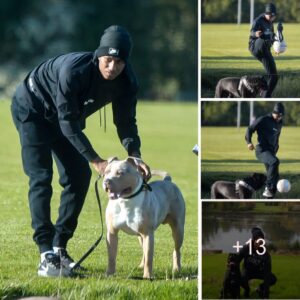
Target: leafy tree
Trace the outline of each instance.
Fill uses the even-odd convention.
[[[0,50],[1,61],[7,64],[17,64],[17,67],[29,70],[43,60],[56,55],[72,51],[94,51],[98,46],[100,37],[105,28],[113,24],[123,25],[128,29],[133,38],[134,44],[132,62],[140,81],[140,97],[159,99],[197,99],[197,1],[165,0],[146,0],[142,1],[134,0],[129,2],[124,0],[99,1],[95,0],[49,0],[41,1],[35,0],[29,1],[5,0],[0,2],[0,10],[1,22],[0,29],[4,42]],[[8,67],[6,74],[10,72]],[[16,71],[13,71],[15,77]]]

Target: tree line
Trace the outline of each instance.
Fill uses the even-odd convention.
[[[201,122],[202,126],[237,126],[237,117],[238,101],[202,101],[201,104]],[[284,103],[285,109],[284,124],[288,126],[296,126],[300,125],[300,101],[285,101]],[[274,106],[276,102],[270,101],[254,101],[254,117],[258,117],[272,112]],[[248,126],[250,122],[250,101],[241,101],[241,126]]]
[[[134,44],[132,55],[132,63],[139,79],[140,85],[140,97],[151,99],[190,100],[197,100],[197,1],[165,0],[142,1],[136,0],[127,1],[123,0],[100,1],[94,0],[46,0],[42,1],[34,0],[5,0],[0,2],[0,33],[2,40],[0,51],[0,61],[2,73],[0,75],[0,93],[5,88],[5,84],[9,84],[9,78],[14,79],[19,71],[29,71],[37,64],[50,57],[73,51],[93,51],[98,47],[100,38],[105,28],[113,24],[125,26],[131,34]]]
[[[238,0],[201,0],[201,16],[202,22],[207,23],[217,23],[221,22],[228,23],[237,23],[237,6]],[[260,0],[254,0],[255,6],[254,4],[255,17],[264,12],[265,3],[272,2],[276,5],[277,9],[277,20],[285,22],[292,22],[292,23],[300,21],[300,4],[299,0],[272,1]],[[242,22],[249,23],[250,17],[250,0],[242,0]]]

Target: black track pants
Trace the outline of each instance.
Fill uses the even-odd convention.
[[[249,280],[254,279],[260,279],[264,281],[260,285],[260,289],[262,293],[263,298],[268,298],[269,296],[269,287],[275,284],[277,280],[276,276],[272,273],[266,274],[268,275],[258,272],[253,273],[248,271],[247,272],[244,268],[241,273],[241,285],[245,291],[250,291],[249,282]]]
[[[87,161],[72,145],[62,134],[58,126],[51,123],[44,119],[44,117],[34,109],[28,109],[28,103],[34,99],[25,99],[31,96],[23,85],[18,88],[14,96],[11,107],[13,119],[19,133],[22,151],[22,161],[24,170],[29,179],[29,200],[32,223],[32,227],[34,230],[33,238],[38,246],[41,253],[50,250],[55,246],[60,247],[66,247],[68,240],[72,237],[77,225],[77,221],[83,205],[89,185],[91,176],[91,171]],[[50,205],[52,194],[53,157],[55,160],[59,174],[59,182],[63,189],[61,194],[58,218],[54,226],[51,220],[51,212]]]
[[[250,50],[253,56],[257,58],[263,65],[266,72],[268,76],[267,83],[268,81],[268,90],[261,96],[264,98],[270,98],[277,84],[278,78],[278,76],[275,62],[270,50],[270,49],[266,44],[264,40],[260,38],[259,38],[255,40],[254,47]]]
[[[279,177],[279,164],[280,164],[279,160],[272,152],[268,151],[262,151],[260,147],[256,147],[256,155],[257,159],[263,163],[264,163],[267,173],[267,179],[266,184],[269,190],[273,192],[276,192],[276,187]]]

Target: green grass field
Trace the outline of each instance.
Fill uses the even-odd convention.
[[[239,26],[235,24],[202,24],[201,29],[201,76],[202,80],[201,93],[202,98],[210,97],[214,97],[215,87],[219,79],[230,76],[240,77],[244,75],[264,75],[265,72],[261,63],[252,56],[248,49],[248,42],[250,27],[247,23]],[[278,72],[280,77],[276,88],[272,97],[283,98],[291,97],[296,98],[300,98],[300,90],[298,84],[298,78],[300,74],[300,57],[299,52],[300,42],[298,35],[300,28],[300,24],[284,24],[284,36],[288,47],[287,52],[275,58]]]
[[[182,272],[178,276],[172,277],[172,257],[173,243],[169,227],[162,224],[155,233],[154,281],[135,279],[142,276],[142,271],[137,268],[142,254],[137,238],[120,232],[119,247],[116,276],[109,278],[104,276],[107,262],[106,244],[103,240],[98,247],[82,265],[89,270],[87,279],[58,279],[38,278],[37,273],[39,254],[33,241],[27,197],[28,189],[28,180],[22,170],[18,137],[10,116],[10,101],[0,101],[0,126],[1,136],[0,159],[0,241],[0,300],[16,299],[22,296],[42,295],[47,296],[53,295],[65,299],[169,299],[197,299],[198,249],[198,204],[198,181],[197,158],[190,149],[197,143],[197,104],[186,103],[142,102],[138,105],[137,116],[142,144],[143,159],[154,169],[167,170],[172,176],[174,181],[181,189],[186,201],[186,217],[185,238],[182,250]],[[96,240],[100,233],[100,222],[93,184],[97,176],[94,171],[89,192],[74,237],[70,240],[68,250],[75,259],[79,259]],[[99,126],[99,117],[97,113],[87,120],[87,134],[96,150],[104,157],[118,156],[125,159],[126,154],[117,137],[109,105],[107,116],[107,134]],[[52,219],[56,219],[61,189],[57,182],[58,178],[56,168],[53,183],[54,191],[52,203]],[[102,207],[106,207],[107,197],[101,188]]]
[[[277,276],[277,283],[270,288],[270,299],[299,299],[300,289],[298,277],[293,275],[299,273],[300,263],[300,259],[299,255],[278,255],[272,254],[272,272]],[[219,298],[226,267],[227,254],[202,254],[202,299],[217,299]],[[250,285],[251,290],[250,297],[252,299],[258,299],[255,289],[262,282],[258,280],[251,280]],[[241,297],[243,294],[243,290],[241,287]]]
[[[204,199],[210,199],[210,188],[213,183],[218,180],[227,180],[232,181],[249,176],[252,172],[260,172],[264,173],[265,169],[263,164],[256,160],[255,153],[248,150],[244,137],[247,128],[219,127],[202,127],[201,132],[201,149],[202,153],[201,160],[201,197]],[[298,127],[283,127],[280,139],[280,147],[277,155],[281,162],[279,168],[280,178],[286,178],[290,180],[292,187],[290,192],[286,194],[276,194],[276,198],[281,199],[300,199],[300,132]],[[261,199],[261,191],[256,193],[256,198]],[[253,140],[256,144],[256,134],[254,134]]]

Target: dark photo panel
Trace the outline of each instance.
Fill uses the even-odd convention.
[[[239,299],[249,298],[254,299],[299,299],[300,289],[298,282],[298,277],[300,265],[300,202],[236,202],[202,202],[202,299],[216,299],[220,298]]]

